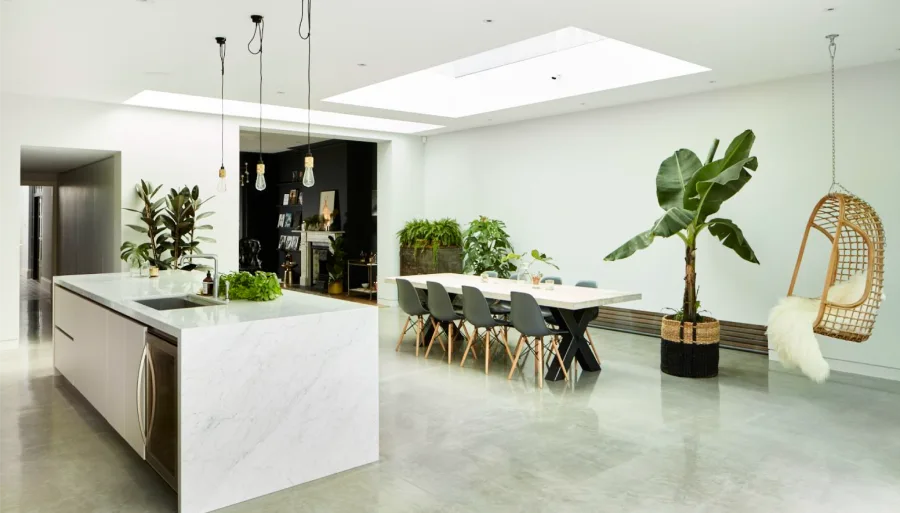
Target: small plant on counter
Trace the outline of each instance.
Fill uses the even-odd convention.
[[[229,289],[229,298],[233,300],[266,301],[272,301],[283,294],[276,274],[267,272],[259,271],[253,274],[245,271],[240,271],[219,276],[219,296],[224,298],[226,289],[226,282]]]
[[[141,268],[145,263],[149,262],[149,243],[136,244],[135,242],[127,241],[122,244],[120,257],[123,261],[127,262],[132,269]]]
[[[508,278],[512,271],[516,271],[516,266],[509,260],[503,258],[513,251],[505,225],[502,221],[481,216],[472,222],[463,234],[464,272],[479,275],[486,271],[496,271],[500,278]]]
[[[165,239],[163,222],[161,217],[162,205],[166,200],[163,198],[156,200],[154,198],[162,186],[153,187],[151,183],[141,180],[140,184],[135,186],[136,193],[143,205],[141,209],[125,208],[124,209],[138,214],[144,225],[126,224],[126,226],[148,237],[148,242],[137,244],[127,241],[120,246],[121,257],[124,261],[129,257],[135,247],[143,247],[150,264],[163,269],[167,268],[163,254],[164,250],[160,246]]]

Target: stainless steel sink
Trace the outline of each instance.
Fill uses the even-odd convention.
[[[153,309],[160,311],[193,308],[218,305],[222,303],[217,301],[204,299],[196,296],[178,296],[174,297],[153,298],[140,300],[135,300],[135,302]]]

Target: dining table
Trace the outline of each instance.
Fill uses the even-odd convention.
[[[529,282],[498,278],[484,278],[480,276],[450,273],[414,275],[387,278],[386,283],[396,283],[396,279],[405,279],[418,289],[427,289],[427,282],[435,282],[444,286],[448,293],[457,295],[462,294],[462,286],[478,288],[487,299],[510,301],[512,292],[522,292],[532,295],[539,305],[550,310],[557,325],[567,332],[561,336],[559,348],[564,367],[556,359],[552,359],[545,380],[557,381],[565,378],[563,369],[571,366],[573,359],[577,360],[583,370],[591,372],[601,371],[601,367],[585,336],[589,323],[596,318],[600,307],[630,301],[640,300],[643,296],[639,293],[594,288],[552,284],[540,284],[536,286]]]

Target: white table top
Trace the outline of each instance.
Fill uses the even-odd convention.
[[[543,284],[537,289],[530,284],[504,279],[490,278],[488,282],[482,282],[480,276],[448,273],[438,274],[392,277],[385,279],[389,283],[395,283],[398,278],[407,279],[415,288],[426,289],[428,281],[438,282],[444,286],[448,292],[457,294],[462,293],[462,286],[470,286],[480,289],[486,298],[502,300],[510,300],[512,291],[528,293],[534,297],[539,305],[549,307],[571,310],[577,310],[608,305],[616,303],[639,300],[642,298],[642,294],[567,285],[555,285],[552,290],[545,289]]]

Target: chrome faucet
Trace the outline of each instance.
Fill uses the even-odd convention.
[[[213,297],[218,300],[219,282],[218,263],[217,256],[212,254],[182,254],[177,263],[177,269],[183,267],[185,260],[192,260],[193,258],[210,259],[214,261],[213,282]]]

